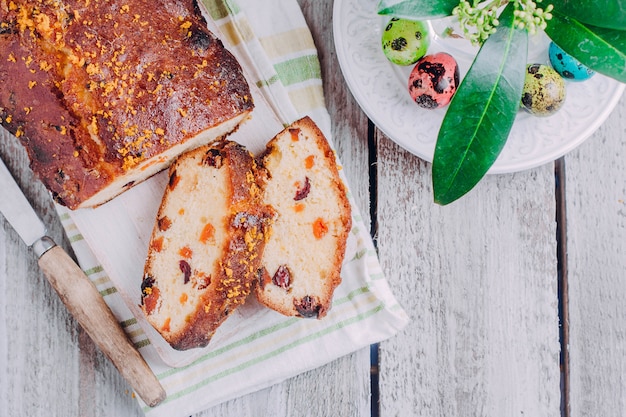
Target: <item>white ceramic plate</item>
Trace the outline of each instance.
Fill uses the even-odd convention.
[[[382,53],[381,34],[389,19],[376,13],[377,0],[335,0],[333,15],[334,40],[338,58],[344,77],[353,95],[369,118],[391,139],[410,152],[427,161],[432,161],[438,131],[447,108],[432,110],[422,109],[411,100],[408,91],[408,76],[413,66],[402,67],[391,64]],[[548,163],[573,150],[592,134],[606,119],[621,97],[625,85],[605,76],[596,73],[592,78],[584,82],[567,82],[567,95],[564,106],[552,116],[539,118],[520,109],[505,147],[489,173],[494,174],[520,171]],[[451,25],[450,18],[430,21],[431,43],[428,52],[446,51],[455,57],[458,63],[461,77],[467,72],[477,51],[467,40],[438,36],[445,28]],[[547,53],[549,41],[545,36],[530,37],[529,62],[549,64]]]

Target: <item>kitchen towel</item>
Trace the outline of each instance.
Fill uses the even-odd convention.
[[[351,195],[353,222],[342,272],[342,282],[335,292],[332,308],[323,320],[314,320],[285,317],[261,306],[252,298],[224,323],[206,348],[180,352],[172,350],[147,323],[138,308],[143,267],[149,238],[166,179],[161,173],[99,208],[73,211],[57,206],[63,224],[81,267],[96,286],[134,343],[160,380],[167,393],[166,401],[152,409],[138,399],[146,416],[169,417],[187,416],[223,402],[266,387],[327,363],[342,356],[393,336],[408,323],[408,318],[390,291],[378,260],[368,229]],[[332,142],[330,117],[325,107],[319,61],[313,39],[296,0],[202,0],[209,27],[237,57],[255,91],[257,105],[252,118],[231,139],[239,141],[256,152],[281,128],[308,114]]]

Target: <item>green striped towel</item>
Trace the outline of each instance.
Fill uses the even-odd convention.
[[[408,318],[389,290],[366,226],[352,198],[353,224],[342,272],[343,283],[336,290],[332,308],[323,320],[307,320],[285,317],[258,305],[253,298],[234,313],[220,328],[207,348],[183,352],[174,351],[147,323],[137,306],[140,299],[140,286],[150,233],[167,177],[162,173],[130,190],[99,208],[70,211],[61,206],[57,208],[80,265],[97,287],[133,342],[156,374],[167,392],[167,399],[160,405],[151,409],[138,399],[147,416],[187,416],[228,400],[266,387],[327,363],[341,356],[391,337],[407,324]],[[319,62],[312,38],[296,0],[237,0],[203,0],[208,14],[208,24],[238,58],[256,92],[254,116],[231,138],[246,145],[254,152],[261,150],[267,140],[285,125],[308,114],[331,140],[331,121],[324,104]]]

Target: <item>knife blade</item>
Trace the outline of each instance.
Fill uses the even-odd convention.
[[[32,207],[2,160],[0,160],[0,189],[3,195],[0,199],[0,211],[27,246],[31,247],[38,258],[39,266],[70,312],[104,354],[111,360],[121,374],[145,403],[153,408],[165,399],[166,393],[152,370],[128,338],[117,320],[94,285],[70,256],[47,235],[45,226]]]

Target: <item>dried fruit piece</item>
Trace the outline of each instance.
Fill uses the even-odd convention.
[[[324,237],[328,232],[328,226],[324,221],[322,218],[317,218],[314,222],[312,226],[313,228],[313,233],[316,239],[320,239]]]
[[[201,271],[197,271],[195,279],[193,283],[192,286],[198,290],[206,289],[204,288],[208,287],[211,283],[211,276]]]
[[[179,300],[181,304],[185,304],[188,299],[188,297],[187,293],[182,293],[179,299]]]
[[[162,331],[169,332],[170,330],[170,325],[171,319],[169,316],[165,321],[162,327]]]
[[[184,246],[186,247],[182,247],[179,251],[179,254],[184,258],[189,259],[192,257],[193,253],[193,252],[188,246]]]
[[[305,177],[305,181],[303,185],[297,189],[294,199],[296,201],[297,201],[301,200],[307,197],[310,191],[310,181],[308,177]]]
[[[160,295],[159,289],[155,286],[155,282],[154,278],[150,276],[146,276],[142,282],[141,288],[142,292],[142,304],[144,305],[146,313],[149,314],[156,308]]]
[[[319,315],[322,307],[316,297],[308,296],[304,296],[298,303],[294,298],[294,305],[296,309],[301,316],[305,318],[317,318]]]
[[[170,219],[166,216],[162,216],[164,217],[159,218],[157,222],[158,223],[158,227],[160,231],[164,231],[168,230],[172,223]]]
[[[309,155],[305,160],[305,167],[306,169],[310,169],[313,168],[314,164],[314,159],[315,159],[314,155]]]
[[[282,288],[287,289],[290,287],[292,280],[291,276],[291,272],[286,265],[280,265],[272,278],[272,282],[273,284]]]
[[[272,282],[272,279],[269,274],[266,268],[264,267],[263,267],[257,270],[257,279],[260,287],[263,288]]]
[[[159,236],[151,241],[150,246],[150,250],[154,250],[156,252],[160,252],[163,248],[164,237],[163,236]]]
[[[223,163],[223,159],[221,153],[218,149],[214,149],[212,148],[207,151],[203,160],[202,163],[209,166],[214,167],[220,169]]]
[[[169,182],[169,189],[172,190],[174,189],[180,180],[180,177],[177,176],[176,170],[174,170],[170,173]]]
[[[186,284],[189,282],[191,274],[191,268],[188,262],[184,260],[180,260],[179,263],[179,267],[182,272],[183,272],[184,276],[184,283]]]
[[[148,291],[153,287],[155,283],[155,279],[151,276],[145,276],[143,280],[141,286],[142,295],[147,295],[152,291]]]
[[[288,130],[291,135],[291,139],[294,141],[298,141],[299,139],[299,137],[300,129],[293,128]]]
[[[211,223],[207,223],[204,227],[200,235],[199,240],[201,243],[205,244],[210,240],[214,240],[215,229],[213,225]]]

